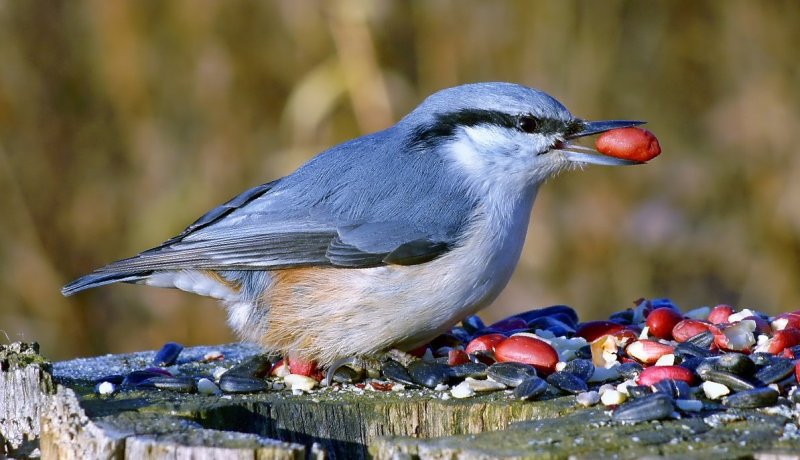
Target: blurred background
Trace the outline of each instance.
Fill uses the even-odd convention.
[[[448,0],[404,1],[117,1],[93,0],[0,2],[0,332],[0,341],[38,340],[44,354],[52,359],[157,348],[168,339],[191,345],[232,341],[223,310],[214,301],[178,291],[117,284],[64,299],[58,290],[64,283],[110,261],[135,254],[179,232],[201,214],[247,188],[285,175],[334,143],[389,126],[435,90],[467,82],[497,80],[517,82],[548,91],[580,117],[644,119],[660,139],[664,154],[645,166],[620,169],[592,167],[551,180],[539,194],[522,260],[509,287],[482,316],[490,321],[521,310],[558,303],[573,305],[584,319],[600,319],[642,297],[671,297],[683,310],[723,302],[773,313],[800,309],[800,161],[794,137],[800,132],[800,3],[793,1],[506,1]]]

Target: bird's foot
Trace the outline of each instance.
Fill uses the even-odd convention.
[[[419,359],[418,358],[404,351],[397,349],[390,349],[384,353],[381,357],[381,361],[385,361],[389,359],[393,360],[401,364],[406,367],[412,362]]]
[[[376,356],[367,357],[363,356],[354,356],[343,358],[333,362],[326,371],[324,382],[324,386],[329,386],[332,382],[337,381],[344,383],[351,383],[357,380],[365,372],[372,377],[378,377],[383,363],[388,360],[393,360],[405,366],[418,359],[409,353],[396,349],[391,349]],[[345,371],[344,368],[349,368],[351,371]]]
[[[368,359],[360,356],[350,356],[352,357],[342,358],[333,362],[326,371],[324,382],[324,386],[330,386],[333,381],[338,381],[342,383],[352,383],[360,379],[366,369],[369,369]]]

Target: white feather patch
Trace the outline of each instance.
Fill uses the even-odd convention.
[[[158,272],[152,275],[143,283],[150,286],[159,287],[176,288],[184,291],[227,301],[233,301],[238,299],[238,293],[225,284],[221,283],[213,277],[209,276],[202,272],[184,270],[180,271],[172,271]]]
[[[226,305],[228,313],[228,323],[232,329],[238,332],[244,331],[248,329],[248,323],[254,304],[250,302],[231,302]]]

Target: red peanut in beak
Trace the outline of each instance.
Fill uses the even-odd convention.
[[[617,158],[644,162],[656,157],[662,152],[657,138],[650,131],[636,127],[629,127],[610,130],[604,133],[597,138],[595,145],[598,152]]]

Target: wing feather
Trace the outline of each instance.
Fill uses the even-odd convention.
[[[305,266],[327,266],[347,268],[363,268],[391,264],[411,265],[430,261],[453,248],[465,227],[474,204],[458,184],[444,180],[444,165],[437,157],[404,150],[397,143],[399,138],[387,130],[334,147],[308,163],[290,176],[249,189],[203,215],[178,235],[133,257],[114,262],[65,286],[62,292],[69,294],[111,282],[144,279],[152,273],[163,270],[269,270]],[[431,181],[413,182],[402,178],[418,176],[422,170]],[[381,177],[380,181],[366,181],[364,177]],[[385,150],[380,156],[374,152],[376,146]],[[369,148],[362,146],[368,140]]]

